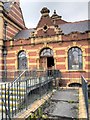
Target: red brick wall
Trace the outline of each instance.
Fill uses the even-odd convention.
[[[89,62],[90,57],[88,57],[88,53],[90,48],[89,48],[88,44],[89,45],[87,40],[81,40],[79,41],[80,40],[72,41],[74,40],[67,42],[69,39],[68,37],[67,41],[65,41],[61,43],[48,43],[48,45],[54,52],[54,62],[56,62],[55,65],[56,68],[54,69],[59,69],[61,72],[62,76],[62,80],[66,80],[64,84],[73,82],[73,78],[74,79],[78,81],[81,77],[81,75],[85,75],[84,76],[88,81],[90,78],[90,72],[88,72],[88,71],[90,67],[90,65],[88,65],[88,60]],[[19,41],[14,41],[13,45],[15,45],[11,47],[9,46],[10,44],[9,42],[7,43],[8,47],[7,64],[7,69],[9,70],[13,69],[17,69],[17,65],[15,61],[17,61],[17,56],[19,51],[21,50],[25,50],[27,55],[28,62],[28,66],[31,70],[32,69],[37,67],[37,59],[39,58],[39,54],[38,51],[41,52],[39,51],[43,48],[45,48],[43,42],[42,44],[30,45],[30,40],[17,40]],[[74,47],[75,46],[80,47],[83,53],[83,69],[79,71],[75,71],[71,70],[73,71],[68,70],[68,50],[70,47]],[[80,35],[82,36],[78,35],[83,38],[83,34]],[[21,41],[23,41],[23,42],[20,46]],[[63,40],[65,37],[67,36],[63,36]],[[22,46],[24,42],[24,44],[26,45]],[[87,36],[86,33],[85,36]],[[86,37],[84,38],[86,39]]]

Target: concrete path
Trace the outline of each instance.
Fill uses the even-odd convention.
[[[74,118],[78,118],[78,101],[79,103],[78,98],[78,90],[68,89],[64,89],[66,90],[60,89],[62,90],[57,90],[53,96],[51,98],[48,106],[45,108],[44,113],[47,114],[48,114],[48,116],[53,118],[56,117],[54,118],[58,117],[59,119],[62,118],[64,119],[62,120],[66,120],[64,118],[70,119]]]

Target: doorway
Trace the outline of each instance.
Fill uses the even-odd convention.
[[[40,68],[45,69],[52,69],[54,66],[54,62],[53,53],[52,49],[48,48],[43,49],[40,53],[40,59],[39,64]]]
[[[52,57],[47,57],[47,68],[52,68],[54,65],[54,58]]]

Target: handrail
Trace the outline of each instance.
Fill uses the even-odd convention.
[[[22,72],[18,77],[19,78],[17,78],[10,84],[12,85],[8,87],[7,91],[12,87],[14,83],[18,81],[18,80],[26,71],[26,70]],[[11,120],[9,113],[9,111],[7,107],[6,106],[5,101],[2,97],[2,101],[4,105],[6,111],[9,118],[9,120]],[[11,93],[10,94],[11,96]]]
[[[6,82],[5,85],[5,94],[3,98],[3,84],[2,87],[1,91],[2,89],[1,95],[2,93],[2,115],[3,113],[3,108],[5,108],[5,113],[6,117],[7,117],[11,120],[12,117],[18,113],[16,112],[21,112],[22,109],[26,109],[28,108],[28,104],[29,104],[32,102],[28,100],[28,96],[29,92],[31,96],[33,89],[34,90],[35,89],[39,89],[38,91],[40,95],[40,99],[41,97],[41,93],[42,95],[41,91],[43,91],[40,89],[44,89],[43,90],[44,93],[48,91],[48,89],[52,90],[52,84],[53,86],[52,81],[56,79],[52,79],[57,76],[56,75],[56,74],[53,72],[37,70],[30,70],[30,71],[26,69],[27,70],[21,71],[19,71],[15,72],[15,76],[14,81],[11,81],[13,82],[7,84]],[[6,103],[7,97],[6,99],[6,95],[8,95],[8,103]],[[12,105],[11,107],[10,105],[10,101]],[[3,114],[2,117],[3,119]],[[52,74],[50,73],[52,72]],[[53,75],[55,74],[55,76]],[[15,93],[15,97],[14,95]],[[36,99],[35,97],[34,99]],[[11,109],[11,113],[10,111]],[[14,88],[16,89],[13,89]]]
[[[87,114],[87,118],[89,118],[88,105],[88,89],[87,80],[83,77],[85,76],[81,75],[82,83],[82,89],[84,97],[85,103]]]
[[[22,73],[18,76],[19,77],[15,79],[12,83],[10,87],[12,87],[13,83],[17,82],[20,77],[26,72],[26,71],[26,70],[22,72],[24,73]],[[9,88],[8,87],[8,89],[9,89]]]
[[[87,84],[87,81],[83,75],[81,75],[81,79],[82,77]]]

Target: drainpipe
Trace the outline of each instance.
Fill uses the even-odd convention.
[[[5,32],[4,35],[5,35],[3,43],[3,53],[4,63],[4,67],[3,80],[5,83],[7,80],[7,67],[6,63],[7,65],[6,61],[7,53],[6,40],[7,27],[7,22],[5,20],[4,25]]]

